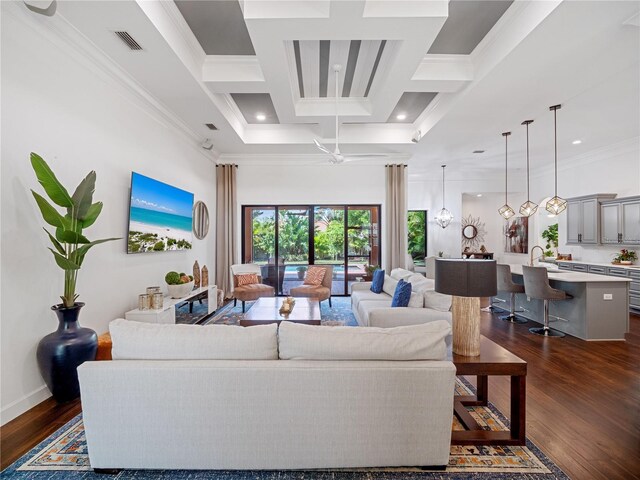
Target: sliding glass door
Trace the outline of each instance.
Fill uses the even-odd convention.
[[[242,211],[243,219],[243,262],[261,265],[264,282],[275,287],[278,295],[288,295],[291,288],[303,283],[305,273],[309,265],[333,265],[332,295],[344,295],[349,293],[351,283],[363,280],[366,273],[365,265],[380,265],[380,206],[312,205],[288,206],[244,206]]]

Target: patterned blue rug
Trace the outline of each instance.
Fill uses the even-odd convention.
[[[351,310],[351,297],[332,297],[332,307],[330,307],[328,301],[324,301],[320,303],[321,311],[321,320],[323,324],[339,324],[347,326],[357,326],[357,322]],[[237,324],[242,313],[242,306],[240,301],[235,307],[232,300],[231,302],[220,308],[210,320],[205,324]],[[245,309],[247,312],[255,302],[246,302]]]

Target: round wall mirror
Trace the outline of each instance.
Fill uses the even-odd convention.
[[[466,239],[471,240],[475,238],[476,237],[478,232],[476,227],[473,225],[465,225],[462,230],[462,234]]]
[[[208,232],[209,228],[209,215],[207,206],[202,201],[198,201],[194,204],[193,211],[193,231],[196,238],[201,240],[205,238]]]

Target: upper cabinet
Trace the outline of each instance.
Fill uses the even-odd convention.
[[[605,244],[640,245],[640,196],[634,197],[620,198],[613,200],[603,201],[601,205],[601,241]]]
[[[601,202],[615,198],[616,194],[598,194],[594,195],[567,199],[567,244],[598,244],[600,240],[600,226]]]

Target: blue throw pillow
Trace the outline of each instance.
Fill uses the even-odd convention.
[[[373,292],[378,294],[382,292],[385,276],[385,270],[376,269],[373,274],[372,284],[370,290]]]
[[[411,294],[411,284],[401,279],[398,283],[393,297],[391,307],[407,307],[409,303]]]

